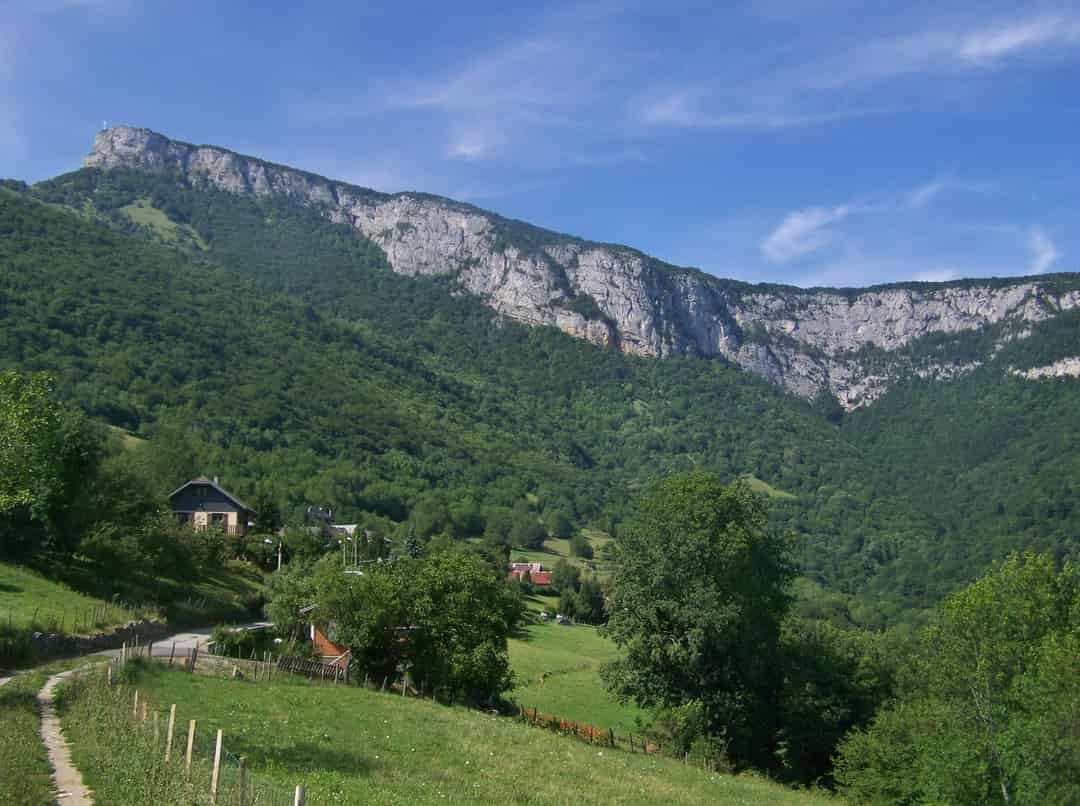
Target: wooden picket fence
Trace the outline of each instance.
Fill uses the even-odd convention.
[[[326,664],[319,661],[300,657],[283,656],[278,659],[276,667],[279,671],[306,676],[312,679],[344,683],[349,683],[348,668],[342,668],[334,664]]]

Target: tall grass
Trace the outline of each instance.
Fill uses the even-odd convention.
[[[44,747],[40,741],[40,722],[35,695],[45,680],[43,672],[18,676],[0,688],[0,803],[33,806],[56,803],[51,791],[51,770]]]
[[[190,772],[185,763],[187,720],[182,713],[175,727],[170,761],[164,759],[168,721],[168,707],[147,698],[145,690],[139,689],[147,710],[144,720],[142,706],[133,713],[135,681],[156,673],[156,667],[139,659],[128,662],[117,685],[107,686],[101,672],[73,679],[59,691],[58,706],[64,730],[72,745],[75,764],[84,773],[84,781],[94,792],[98,802],[122,806],[148,804],[210,804],[212,773],[216,734],[207,726],[196,732]],[[270,781],[247,769],[241,781],[238,756],[225,749],[219,771],[217,803],[256,806],[292,805],[293,791],[287,784]]]
[[[404,804],[483,803],[564,804],[632,804],[721,802],[805,806],[829,801],[814,794],[797,792],[756,777],[711,774],[671,759],[589,745],[524,725],[520,721],[349,686],[320,685],[296,678],[257,682],[217,679],[160,668],[141,672],[139,691],[161,706],[176,702],[181,724],[195,717],[207,742],[218,727],[225,730],[225,747],[248,758],[252,772],[288,791],[298,783],[306,784],[309,804],[354,803]],[[130,727],[131,687],[125,684],[113,692],[75,691],[62,717],[80,769],[91,786],[99,787],[99,803],[203,803],[170,779],[152,749],[153,739],[133,740]],[[125,767],[137,771],[138,781],[125,776]]]
[[[40,739],[40,719],[36,695],[50,674],[62,671],[81,661],[72,659],[54,663],[17,676],[0,688],[0,804],[18,804],[22,806],[37,806],[41,804],[56,804],[56,798],[52,791],[51,770],[45,749]]]

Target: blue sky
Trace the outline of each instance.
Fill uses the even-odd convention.
[[[417,3],[82,0],[1,0],[0,5],[0,175],[35,181],[76,167],[103,121],[147,126],[178,139],[224,146],[381,190],[420,190],[448,195],[547,227],[602,241],[627,243],[671,262],[745,280],[834,285],[1079,270],[1077,136],[1080,129],[1080,3],[850,2],[846,0],[763,0],[759,2]]]

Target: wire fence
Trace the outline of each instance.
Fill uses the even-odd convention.
[[[150,608],[122,603],[104,603],[100,605],[54,609],[35,608],[28,620],[23,614],[17,620],[13,610],[8,610],[5,617],[0,614],[0,634],[14,635],[26,632],[58,633],[77,634],[137,619],[150,612]]]
[[[140,784],[149,802],[225,806],[301,806],[304,802],[303,787],[290,785],[250,770],[245,758],[232,750],[227,730],[213,728],[187,716],[176,705],[159,702],[137,686],[137,676],[125,673],[126,665],[136,657],[143,657],[149,647],[141,647],[109,662],[104,677],[96,675],[84,679],[78,694],[89,706],[82,717],[91,719],[109,735],[103,737],[104,743],[116,743],[129,766],[139,771]],[[130,677],[135,683],[123,682]]]

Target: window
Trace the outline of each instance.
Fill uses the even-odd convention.
[[[227,513],[210,513],[210,521],[211,525],[216,526],[225,527],[227,524]]]
[[[193,513],[184,512],[175,513],[178,521],[182,525],[188,525],[192,523],[193,519]]]

